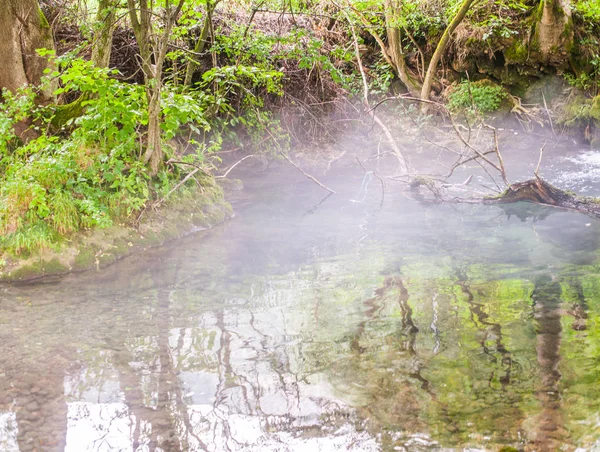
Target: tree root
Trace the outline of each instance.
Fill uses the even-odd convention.
[[[499,203],[530,202],[545,205],[576,211],[590,215],[596,218],[600,218],[600,198],[578,196],[574,193],[560,189],[539,178],[537,178],[513,184],[500,195],[481,199],[481,202],[490,204]]]

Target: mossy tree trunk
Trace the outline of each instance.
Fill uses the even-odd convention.
[[[0,68],[0,88],[4,88],[14,92],[18,88],[25,85],[38,85],[45,69],[49,66],[48,58],[37,55],[36,50],[41,48],[54,49],[54,42],[51,28],[40,8],[38,0],[3,0],[0,9],[0,60],[3,64]],[[48,87],[42,94],[42,100],[50,99],[52,95],[52,87]]]
[[[162,80],[163,66],[166,56],[170,34],[175,21],[183,6],[185,0],[179,0],[175,7],[169,0],[165,0],[164,16],[157,20],[158,11],[153,9],[147,0],[127,0],[129,15],[134,32],[140,51],[141,65],[144,76],[146,93],[148,104],[148,125],[146,147],[143,157],[143,162],[149,165],[151,175],[155,176],[158,172],[163,161],[163,154],[161,136],[161,111],[160,102],[163,84]],[[153,24],[162,23],[162,30],[157,29]]]
[[[421,89],[420,83],[409,71],[406,63],[401,41],[401,33],[398,21],[399,21],[400,9],[397,0],[386,0],[385,6],[386,31],[388,43],[387,52],[394,66],[395,71],[401,81],[412,96],[418,96]]]
[[[421,99],[425,101],[429,99],[434,76],[442,56],[448,44],[452,34],[465,17],[471,6],[476,0],[464,0],[459,10],[444,32],[429,63],[427,71],[424,80],[421,92]],[[421,104],[425,107],[425,103]]]
[[[117,20],[117,9],[119,5],[119,0],[100,0],[98,6],[98,11],[96,17],[94,40],[92,51],[92,60],[95,66],[103,68],[109,67],[111,54],[112,40]]]
[[[191,86],[193,80],[193,76],[198,66],[197,59],[204,50],[207,43],[207,39],[212,28],[212,15],[216,7],[220,0],[213,1],[207,0],[206,7],[206,12],[202,29],[199,37],[194,46],[194,54],[188,61],[186,67],[186,72],[184,82],[185,86]],[[214,37],[211,38],[214,42]]]
[[[570,51],[573,44],[573,35],[570,0],[541,0],[536,29],[536,42],[540,55],[540,59],[543,63],[550,64],[556,67],[563,67],[567,65],[569,60]]]

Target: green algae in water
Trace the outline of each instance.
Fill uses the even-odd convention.
[[[10,447],[23,444],[51,450],[98,450],[99,438],[110,435],[112,447],[129,447],[137,437],[141,448],[158,445],[164,450],[202,450],[202,444],[221,450],[342,450],[369,451],[479,448],[486,450],[547,450],[591,448],[599,441],[599,374],[600,268],[595,243],[598,232],[585,217],[565,212],[533,217],[524,206],[521,218],[516,205],[509,216],[497,207],[427,207],[404,199],[377,211],[378,205],[351,203],[343,192],[315,211],[320,193],[303,184],[301,194],[290,183],[277,191],[267,184],[257,192],[264,201],[245,205],[229,223],[120,261],[100,272],[66,276],[60,283],[3,287],[0,318],[0,438]],[[580,265],[580,253],[586,253],[589,264]]]

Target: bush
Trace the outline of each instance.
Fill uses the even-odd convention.
[[[450,94],[448,106],[451,111],[457,112],[461,111],[473,114],[477,112],[493,112],[498,110],[501,105],[502,101],[506,98],[507,94],[504,88],[487,80],[474,82],[464,81],[454,88]]]
[[[53,131],[56,116],[65,112],[64,106],[35,106],[35,91],[25,87],[15,94],[3,92],[3,108],[0,112],[0,244],[6,250],[18,254],[57,245],[62,237],[82,229],[110,226],[115,220],[124,221],[143,208],[152,197],[164,194],[182,177],[178,168],[165,168],[156,180],[151,180],[140,158],[140,150],[147,121],[147,99],[143,86],[124,83],[112,78],[112,70],[95,68],[90,62],[66,57],[56,61],[61,70],[47,75],[59,78],[61,85],[55,95],[79,95],[80,116],[61,120],[62,128]],[[198,132],[209,127],[204,113],[213,100],[202,93],[184,93],[168,86],[163,90],[162,107],[166,119],[163,123],[164,140],[171,140],[185,123]],[[28,117],[33,138],[24,143],[14,134],[14,126]],[[185,157],[189,163],[202,163],[202,147],[200,152]]]

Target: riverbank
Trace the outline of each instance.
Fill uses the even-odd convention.
[[[327,193],[284,161],[263,173],[242,165],[235,169],[247,188],[232,200],[237,216],[217,227],[126,258],[102,271],[76,274],[43,284],[14,284],[0,288],[0,431],[9,450],[56,447],[60,451],[93,451],[110,440],[110,448],[159,447],[165,450],[201,450],[205,444],[238,452],[290,449],[368,451],[437,448],[534,451],[596,447],[600,432],[596,419],[599,394],[596,354],[600,319],[599,224],[580,214],[527,204],[514,205],[510,213],[497,206],[433,204],[426,206],[403,195],[389,180],[383,207],[377,178],[360,192],[365,171],[348,155],[341,174],[339,165],[324,174],[295,157],[297,162],[337,192],[323,201]],[[554,150],[556,167],[544,174],[552,183],[580,178],[576,191],[593,184],[600,195],[600,165],[572,164],[586,160],[589,153],[564,147]],[[522,146],[506,157],[514,164],[507,171],[531,172],[511,157],[522,157],[535,168],[539,137],[519,135],[513,140]],[[360,159],[377,153],[376,140]],[[360,135],[350,141],[363,145]],[[394,161],[383,160],[382,170]]]
[[[87,42],[86,30],[93,20],[64,15],[66,6],[47,4],[41,8],[55,26],[56,52],[42,52],[50,76],[40,78],[40,87],[53,93],[51,101],[41,104],[38,90],[26,86],[2,94],[6,114],[0,118],[0,125],[9,132],[0,141],[0,280],[24,280],[107,265],[132,250],[158,244],[200,227],[206,228],[228,216],[226,203],[213,188],[215,169],[223,166],[222,158],[234,157],[228,165],[251,155],[267,161],[286,157],[290,149],[307,151],[307,157],[329,167],[347,150],[329,155],[322,148],[352,135],[357,127],[376,135],[378,153],[395,155],[401,170],[384,177],[424,175],[419,169],[411,168],[412,148],[426,153],[424,141],[434,146],[450,148],[461,160],[445,162],[451,172],[473,160],[462,148],[480,139],[482,156],[490,151],[489,124],[501,131],[508,117],[518,125],[519,133],[539,132],[556,143],[568,137],[597,149],[600,144],[600,100],[595,48],[591,45],[600,15],[583,0],[573,4],[570,31],[559,39],[574,44],[549,53],[541,48],[538,7],[525,1],[506,6],[494,3],[472,9],[452,31],[441,66],[436,62],[437,44],[453,22],[454,5],[404,5],[389,18],[385,5],[354,5],[346,11],[335,4],[297,11],[233,10],[223,5],[201,12],[186,9],[177,20],[190,21],[170,37],[165,29],[165,44],[175,49],[164,62],[165,76],[151,83],[152,74],[138,65],[138,36],[126,21],[109,26],[113,38],[104,44],[112,57],[101,65],[89,55],[72,53]],[[509,184],[506,177],[489,179],[493,191]],[[437,197],[448,176],[442,174],[431,191]],[[210,33],[210,39],[197,37],[201,14],[205,12],[202,32]],[[492,170],[503,174],[502,163],[486,162]],[[421,136],[408,144],[397,144],[407,135]],[[363,168],[366,174],[376,174],[368,162]],[[427,88],[426,68],[435,81]],[[492,20],[496,12],[503,12],[503,21]],[[445,134],[451,122],[457,134]],[[419,101],[436,105],[427,111]],[[395,57],[392,43],[402,47]],[[186,48],[197,39],[193,52]],[[422,86],[425,92],[414,94]]]
[[[125,257],[149,248],[162,245],[169,241],[202,230],[207,230],[231,217],[233,213],[230,205],[223,196],[222,188],[218,185],[186,193],[185,200],[177,199],[178,202],[169,202],[157,209],[147,208],[137,224],[115,224],[109,227],[80,231],[71,235],[55,246],[38,250],[27,256],[0,254],[0,282],[22,282],[90,270],[99,270]]]

